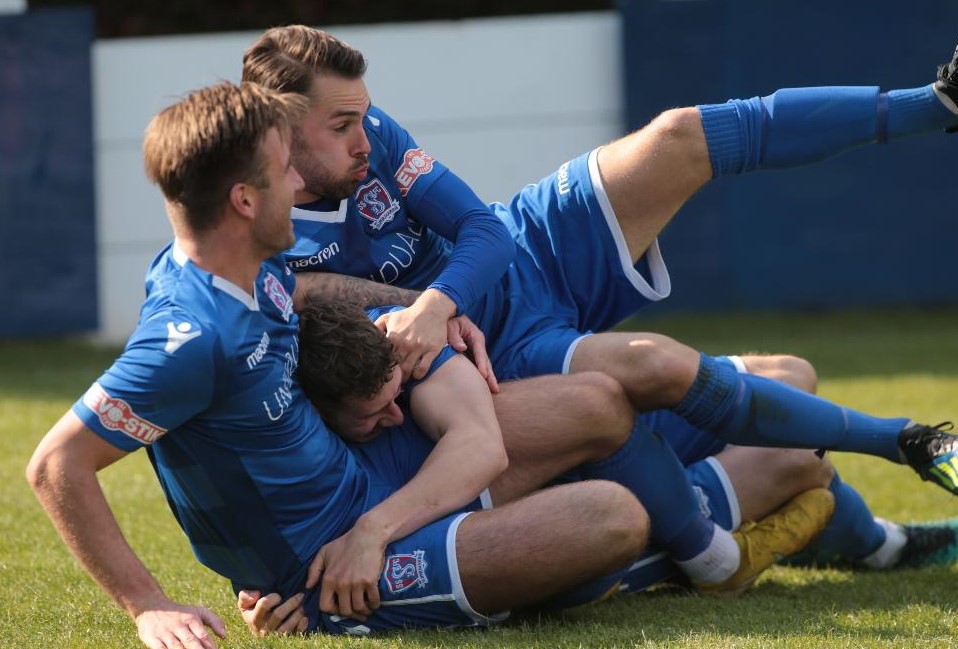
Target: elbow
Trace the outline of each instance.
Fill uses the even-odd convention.
[[[25,470],[25,477],[32,490],[39,495],[47,489],[50,483],[50,477],[52,473],[52,463],[49,454],[41,452],[39,448],[31,458]]]

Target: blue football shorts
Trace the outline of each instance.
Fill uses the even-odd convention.
[[[456,555],[456,536],[459,525],[470,512],[492,507],[488,494],[484,492],[480,498],[460,510],[434,522],[386,546],[384,569],[379,579],[380,607],[364,622],[318,612],[319,593],[317,588],[308,594],[304,607],[310,617],[310,629],[336,634],[361,635],[408,628],[438,628],[484,626],[506,619],[509,612],[488,616],[482,615],[472,609],[463,591]],[[403,425],[389,429],[370,442],[350,446],[372,479],[369,508],[383,500],[414,476],[434,445],[407,416]]]
[[[491,207],[506,224],[518,245],[516,259],[495,291],[473,318],[486,334],[493,363],[500,378],[507,379],[566,372],[577,342],[590,332],[607,330],[639,309],[668,296],[671,290],[670,279],[657,240],[634,266],[623,235],[602,184],[596,160],[598,149],[563,164],[551,175],[522,189],[508,205],[496,203]]]
[[[632,264],[629,251],[599,174],[596,149],[561,165],[557,171],[535,184],[526,185],[507,205],[496,203],[492,207],[509,228],[523,254],[517,255],[516,265],[534,264],[534,271],[521,275],[525,283],[539,278],[541,291],[549,295],[565,319],[575,314],[576,320],[566,323],[580,330],[602,331],[610,328],[642,307],[667,297],[671,290],[670,278],[656,240],[636,265]],[[525,287],[527,294],[538,287],[530,285]]]

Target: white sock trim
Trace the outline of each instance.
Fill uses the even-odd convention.
[[[712,540],[703,552],[691,559],[674,562],[693,582],[715,584],[724,581],[737,571],[741,561],[741,553],[738,545],[730,533],[714,523],[715,533]]]
[[[713,455],[705,459],[706,464],[715,473],[720,483],[730,511],[731,523],[731,531],[737,530],[741,526],[742,520],[740,507],[736,492],[732,483],[727,473],[722,465]]]
[[[884,569],[892,567],[897,564],[901,557],[908,539],[902,527],[897,524],[875,516],[875,523],[882,527],[885,532],[885,541],[873,552],[862,559],[863,564],[874,569]]]
[[[726,356],[740,374],[748,374],[749,372],[747,367],[745,363],[741,357],[737,355],[730,355]]]

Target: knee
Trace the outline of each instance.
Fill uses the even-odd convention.
[[[699,352],[671,338],[656,334],[642,334],[631,341],[627,349],[627,353],[622,355],[620,362],[624,364],[621,370],[626,378],[623,382],[630,399],[636,408],[646,410],[671,407],[678,403],[686,394],[694,381],[699,368]]]
[[[751,373],[780,381],[799,389],[814,394],[817,390],[817,373],[813,365],[806,359],[791,355],[756,355],[742,356],[743,360]]]
[[[817,393],[817,373],[813,365],[807,360],[800,357],[788,355],[781,356],[782,373],[786,376],[782,380],[797,388],[812,394]]]
[[[777,449],[777,458],[775,459],[778,469],[776,473],[780,478],[796,486],[798,491],[821,487],[827,488],[830,484],[835,473],[833,465],[826,458],[819,458],[813,451],[797,449]]]
[[[635,415],[634,410],[621,383],[606,374],[599,372],[587,372],[573,375],[578,383],[576,391],[576,407],[585,424],[583,432],[589,435],[589,448],[595,452],[597,458],[607,457],[624,445],[630,436]]]
[[[609,561],[619,566],[625,566],[632,562],[644,549],[650,536],[650,519],[645,509],[633,494],[626,488],[616,483],[604,481],[594,481],[590,483],[594,502],[591,509],[597,520],[592,525],[599,538],[595,540],[609,552]]]

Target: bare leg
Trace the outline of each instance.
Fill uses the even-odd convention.
[[[547,489],[500,508],[474,513],[463,521],[458,531],[456,545],[459,570],[467,597],[474,610],[485,614],[527,606],[567,590],[590,579],[608,574],[625,567],[644,549],[649,533],[648,517],[639,502],[624,487],[605,481],[587,481]]]
[[[790,355],[749,354],[740,356],[750,373],[786,383],[806,392],[813,394],[817,393],[817,374],[812,364],[803,358]]]
[[[693,107],[665,111],[644,128],[599,149],[597,161],[602,181],[628,246],[634,264],[679,209],[696,191],[712,178],[712,170],[699,111]]]
[[[593,372],[569,376],[546,376],[505,383],[493,399],[509,461],[509,467],[490,487],[494,503],[499,504],[511,501],[541,487],[564,472],[584,463],[593,462],[609,457],[624,444],[632,430],[634,412],[619,383],[605,375]]]
[[[775,449],[751,447],[732,447],[714,456],[721,464],[731,481],[738,499],[743,521],[757,520],[766,516],[800,493],[816,487],[828,487],[834,474],[834,469],[828,461],[818,457],[813,451],[796,449]]]
[[[570,364],[570,373],[589,371],[601,371],[616,379],[624,388],[633,407],[638,410],[650,410],[673,407],[686,395],[695,378],[699,365],[699,352],[669,337],[652,333],[628,332],[607,332],[586,337],[577,346]]]

